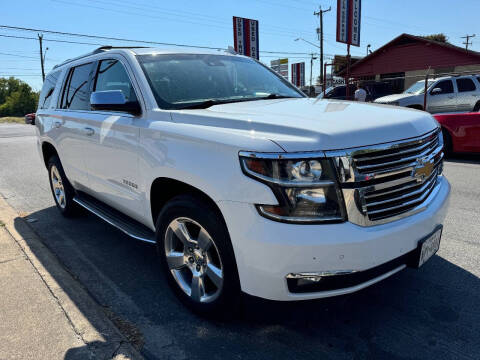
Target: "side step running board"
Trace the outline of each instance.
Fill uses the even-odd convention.
[[[155,243],[155,235],[153,231],[147,227],[123,214],[98,200],[95,199],[90,196],[83,193],[77,193],[73,200],[74,201],[81,206],[99,217],[111,225],[119,229],[129,236],[138,240],[150,243]]]

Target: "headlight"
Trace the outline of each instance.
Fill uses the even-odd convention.
[[[241,166],[245,174],[268,185],[272,189],[280,205],[270,205],[256,204],[259,214],[271,219],[284,222],[303,223],[336,222],[345,220],[344,209],[341,193],[338,188],[334,170],[329,159],[318,157],[306,157],[290,158],[284,158],[285,154],[269,154],[241,152],[240,157]]]

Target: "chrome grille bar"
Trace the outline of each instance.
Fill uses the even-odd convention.
[[[441,165],[443,157],[443,141],[440,129],[438,128],[433,131],[414,139],[349,150],[326,152],[326,156],[334,157],[343,191],[349,221],[364,226],[370,226],[384,223],[408,216],[424,209],[428,201],[438,190],[433,191],[437,186],[437,178],[441,173]]]

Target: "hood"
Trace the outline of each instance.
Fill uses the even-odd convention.
[[[307,98],[290,99],[264,100],[215,105],[207,109],[174,111],[171,118],[175,122],[215,128],[229,134],[242,134],[249,137],[267,139],[275,142],[288,152],[328,150],[342,149],[396,141],[421,135],[436,128],[437,124],[433,117],[426,112],[382,105],[335,100],[319,100]],[[257,149],[241,149],[253,151]]]
[[[404,93],[400,93],[402,94],[394,94],[378,98],[374,101],[377,103],[388,103],[396,101],[407,98],[419,96],[415,94]]]

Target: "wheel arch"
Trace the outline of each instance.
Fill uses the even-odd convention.
[[[51,157],[51,156],[56,155],[58,156],[58,153],[54,145],[47,141],[43,141],[41,145],[42,153],[43,158],[45,167],[48,168],[48,162]]]
[[[423,106],[418,104],[411,104],[413,105],[408,105],[405,107],[418,110],[423,110]]]
[[[167,202],[177,195],[189,194],[199,198],[211,206],[214,211],[218,214],[225,225],[227,224],[220,209],[215,201],[201,189],[176,179],[164,177],[159,177],[154,180],[150,188],[150,207],[153,225],[155,224],[158,216]]]

